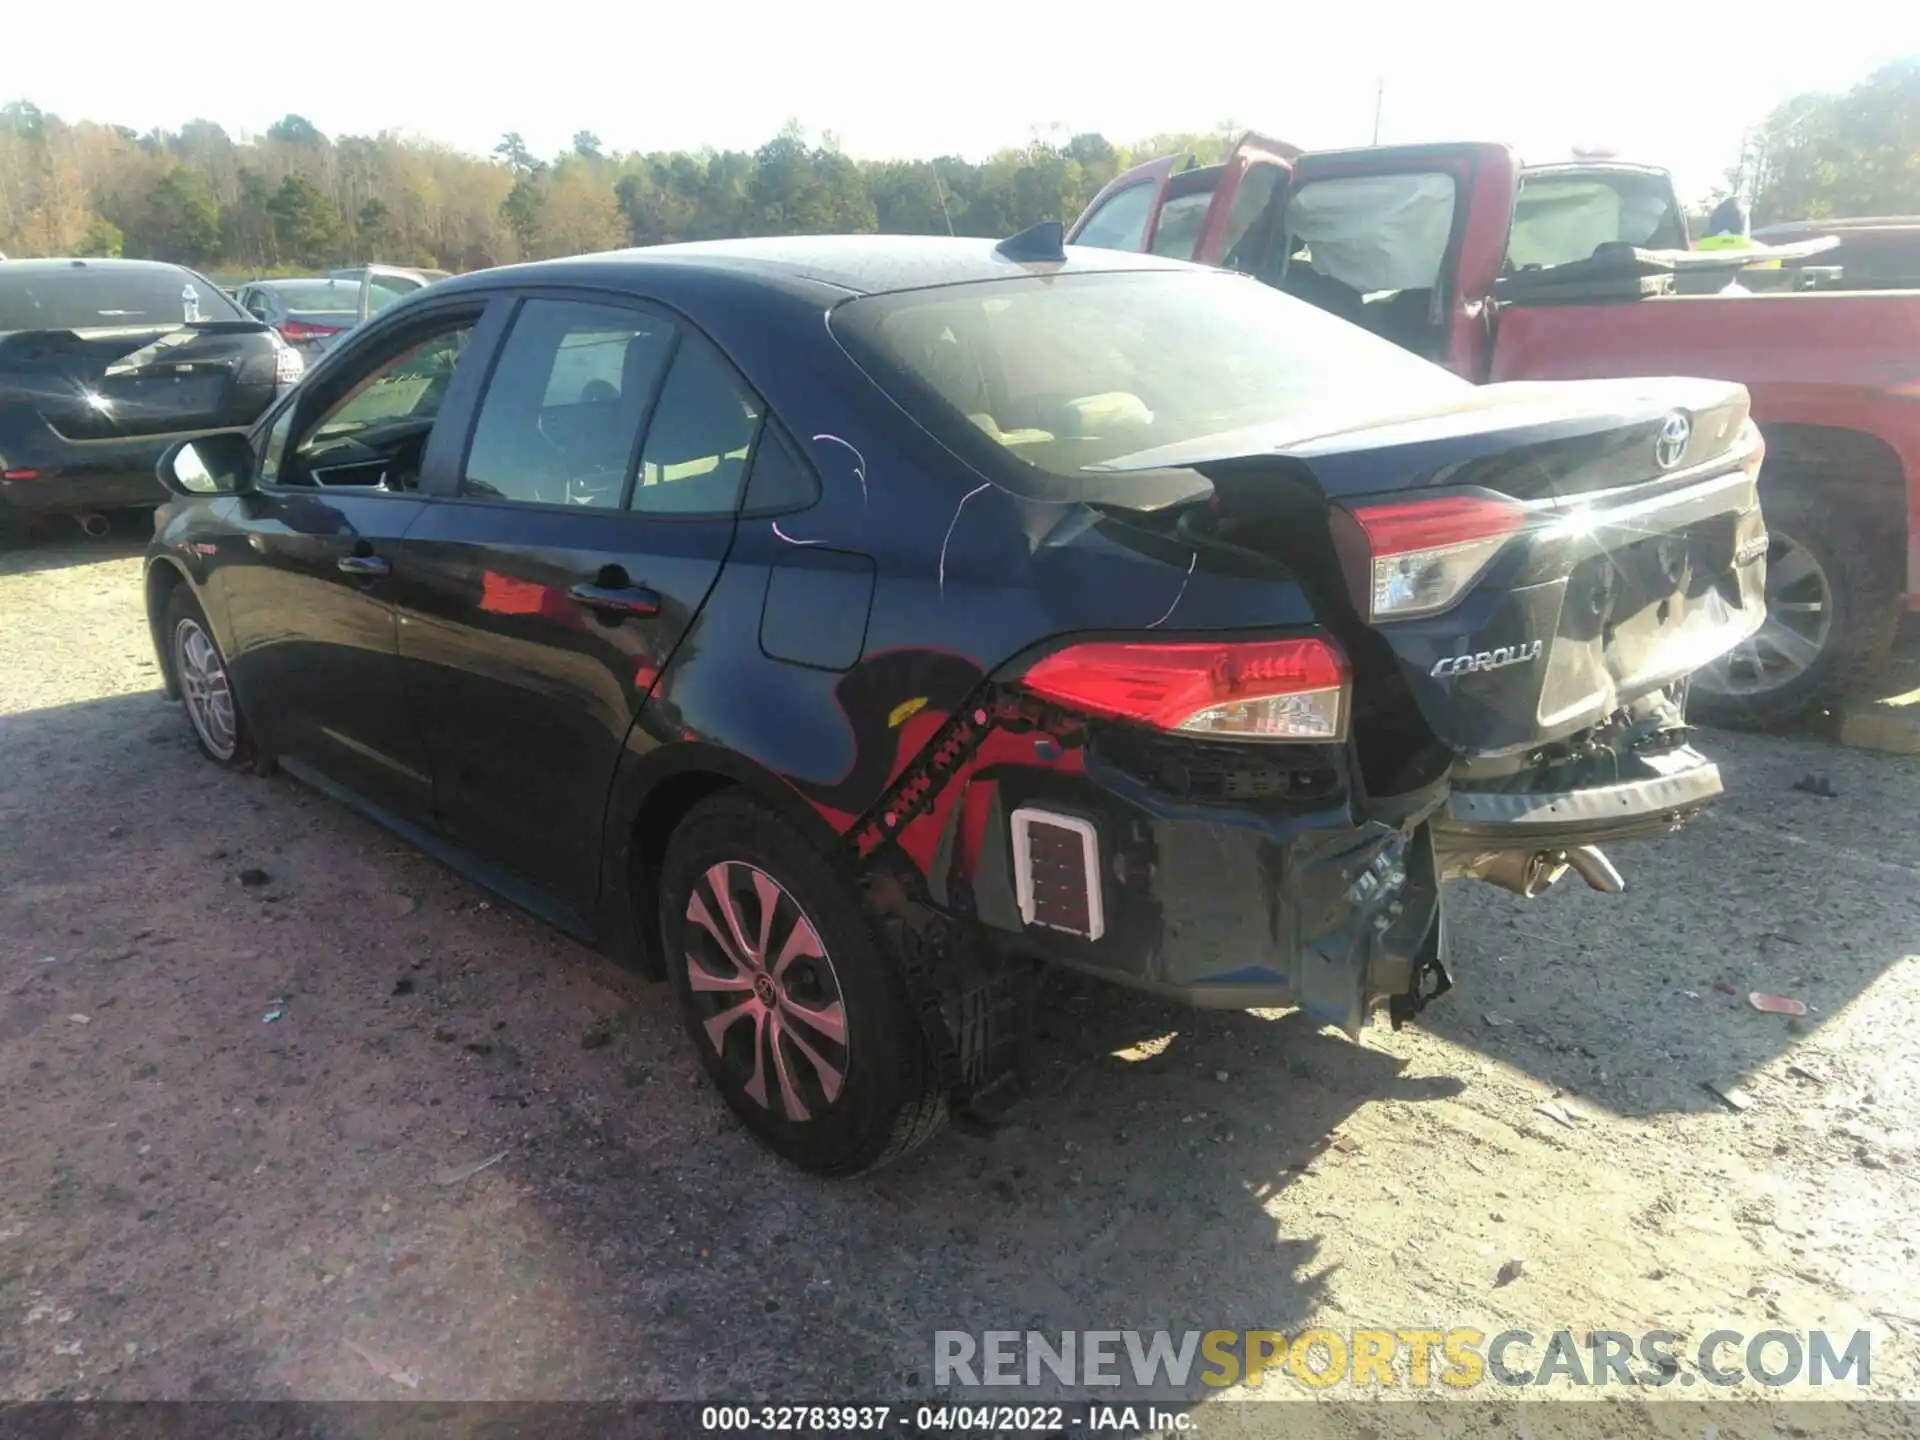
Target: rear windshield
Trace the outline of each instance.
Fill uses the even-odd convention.
[[[248,318],[212,283],[179,269],[14,268],[0,266],[0,332],[49,329],[82,329],[177,325],[187,320],[236,320]],[[185,291],[192,289],[196,303],[190,306]]]
[[[1682,249],[1688,244],[1682,216],[1675,207],[1673,187],[1665,177],[1618,170],[1611,172],[1522,174],[1509,240],[1508,261],[1510,268],[1549,267],[1589,260],[1601,244],[1623,243],[1645,249]]]
[[[1351,324],[1249,279],[1201,269],[1031,277],[880,295],[848,302],[833,312],[832,328],[876,381],[946,443],[993,478],[1017,481],[1023,471],[1079,482],[1071,492],[1097,498],[1102,465],[1123,460],[1140,465],[1164,450],[1168,456],[1247,453],[1363,418],[1447,404],[1472,388],[1465,380]],[[1156,464],[1195,463],[1162,456]]]
[[[357,312],[359,289],[358,281],[314,281],[303,283],[281,283],[270,288],[288,310],[296,312]],[[373,297],[375,308],[379,306],[382,290],[376,285]]]

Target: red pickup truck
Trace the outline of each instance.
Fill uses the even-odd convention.
[[[1920,290],[1796,288],[1775,272],[1750,287],[1735,283],[1750,252],[1688,251],[1686,221],[1665,171],[1608,161],[1525,167],[1502,144],[1462,143],[1312,152],[1250,134],[1217,166],[1170,155],[1131,169],[1104,188],[1068,232],[1074,244],[1158,253],[1239,270],[1386,336],[1472,380],[1486,382],[1691,375],[1743,382],[1769,449],[1760,484],[1770,533],[1766,627],[1694,680],[1694,710],[1706,718],[1766,725],[1796,718],[1849,691],[1885,659],[1903,608],[1920,608]]]

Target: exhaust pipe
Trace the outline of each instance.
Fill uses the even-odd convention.
[[[1618,894],[1625,890],[1624,877],[1598,847],[1590,845],[1572,848],[1563,853],[1567,862],[1593,890],[1603,893]]]
[[[92,538],[99,538],[107,535],[110,529],[110,522],[107,516],[98,512],[86,512],[76,517],[79,526],[85,535]]]
[[[1611,894],[1623,893],[1625,886],[1623,876],[1597,846],[1582,846],[1559,850],[1514,850],[1460,854],[1443,865],[1443,879],[1476,878],[1503,887],[1527,899],[1537,898],[1558,883],[1571,868],[1595,891]]]

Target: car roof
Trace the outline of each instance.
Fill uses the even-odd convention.
[[[358,282],[338,277],[317,276],[313,277],[274,277],[247,282],[250,288],[272,289],[285,286],[333,285],[357,294]]]
[[[81,257],[62,258],[26,258],[7,261],[9,275],[24,275],[76,269],[94,270],[112,273],[135,273],[145,271],[164,271],[181,272],[186,268],[169,262]]]
[[[509,284],[584,283],[615,286],[639,276],[711,274],[759,281],[791,290],[812,291],[823,300],[1008,278],[1024,274],[1044,275],[1153,270],[1190,270],[1196,267],[1157,256],[1070,246],[1063,262],[1022,263],[996,252],[996,240],[927,236],[831,235],[720,240],[661,245],[506,267],[454,278],[434,286],[436,293]]]

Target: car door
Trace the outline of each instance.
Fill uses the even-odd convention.
[[[371,334],[296,390],[261,429],[258,487],[235,503],[244,538],[220,572],[231,626],[233,678],[266,750],[406,819],[426,819],[431,809],[431,775],[400,686],[392,580],[405,534],[423,512],[422,478],[457,464],[461,423],[480,384],[473,349],[484,342],[485,301],[446,305]]]
[[[686,644],[732,545],[740,489],[760,424],[761,404],[713,345],[666,311],[587,294],[539,291],[521,298],[478,410],[467,452],[408,535],[399,644],[405,684],[433,768],[436,820],[450,837],[581,910],[597,896],[601,823],[615,767],[634,718],[677,648]]]
[[[1130,170],[1101,190],[1067,235],[1069,242],[1093,247],[1143,252],[1211,264],[1222,264],[1274,194],[1284,190],[1294,160],[1303,152],[1286,142],[1250,133],[1242,139],[1221,165],[1176,170],[1178,156],[1166,156]]]
[[[1246,272],[1378,333],[1473,380],[1484,379],[1491,352],[1491,291],[1503,264],[1518,181],[1518,163],[1505,145],[1465,143],[1384,147],[1299,154],[1292,158],[1289,181],[1238,239],[1202,244],[1196,259]],[[1231,175],[1215,194],[1214,211],[1235,205],[1235,181]]]
[[[1137,167],[1114,179],[1097,194],[1067,233],[1067,242],[1096,248],[1144,252],[1149,245],[1178,157],[1167,156]]]

